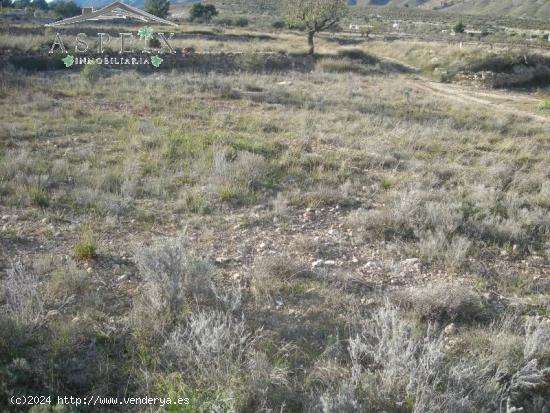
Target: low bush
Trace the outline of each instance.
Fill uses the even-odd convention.
[[[218,15],[218,11],[214,5],[204,5],[200,3],[196,3],[192,5],[189,13],[190,17],[189,16],[190,21],[209,22],[214,17]]]
[[[312,274],[307,265],[288,256],[278,256],[263,259],[258,261],[252,274],[251,286],[253,293],[258,300],[275,298],[281,291],[286,286],[296,279],[305,277],[309,278]]]
[[[12,267],[7,269],[7,275],[2,284],[1,295],[5,304],[5,310],[7,315],[13,320],[22,325],[30,325],[38,322],[43,315],[44,302],[38,278],[27,269],[20,262],[16,262]]]
[[[135,260],[141,276],[148,287],[144,290],[144,296],[149,307],[155,314],[165,315],[172,319],[176,319],[184,314],[184,310],[196,300],[200,302],[208,301],[213,297],[212,282],[213,270],[209,264],[192,256],[187,250],[185,242],[181,239],[161,239],[156,241],[149,247],[138,249],[135,254]]]
[[[31,205],[46,208],[49,204],[49,197],[47,191],[43,187],[38,185],[35,185],[28,188],[28,193],[30,200]]]
[[[87,64],[81,69],[80,75],[81,79],[87,83],[88,85],[93,86],[98,82],[101,77],[102,73],[102,69],[100,65],[92,64]]]
[[[550,369],[540,368],[536,359],[526,361],[504,374],[492,357],[498,357],[482,347],[475,347],[484,354],[464,354],[457,356],[445,335],[438,335],[429,330],[424,334],[395,308],[387,304],[360,323],[359,332],[349,340],[349,354],[351,361],[349,375],[342,383],[344,391],[340,391],[339,396],[332,399],[345,401],[344,406],[357,406],[359,400],[365,400],[369,411],[413,412],[417,413],[498,411],[499,407],[506,404],[510,408],[517,408],[521,411],[539,411],[549,400],[542,395],[550,382],[549,378]],[[492,338],[502,333],[498,326],[494,326],[489,334]],[[528,335],[526,339],[525,352],[530,348]],[[541,337],[536,340],[541,343],[545,340]]]
[[[56,270],[53,273],[47,284],[48,295],[57,300],[63,300],[72,295],[79,295],[83,293],[89,284],[89,280],[86,272],[80,269],[72,262],[71,264],[67,264]]]
[[[281,20],[277,20],[272,23],[272,27],[276,29],[282,29],[287,27],[287,23],[285,21]]]
[[[547,344],[550,343],[550,321],[546,319],[530,318],[526,325],[526,336],[524,354],[524,358],[529,361],[535,359],[536,359],[542,364],[547,366],[550,362],[550,346]]]
[[[76,259],[85,260],[89,260],[95,258],[97,254],[97,247],[92,230],[90,228],[86,228],[76,244],[73,249],[74,255]]]
[[[200,313],[191,315],[184,326],[178,327],[171,334],[166,342],[165,347],[170,359],[179,369],[183,369],[191,375],[198,375],[210,385],[229,383],[231,378],[235,378],[247,368],[248,358],[253,352],[254,344],[258,337],[251,334],[243,321],[235,320],[226,313],[214,312],[210,313]]]
[[[212,180],[222,200],[238,204],[246,203],[248,199],[252,199],[255,192],[267,183],[272,172],[271,166],[263,156],[245,151],[234,151],[227,147],[214,146],[213,151]]]
[[[470,322],[476,320],[482,319],[487,315],[480,296],[468,287],[455,284],[443,283],[439,283],[423,287],[414,287],[400,293],[396,297],[398,302],[405,307],[410,308],[424,320],[442,322],[457,321]]]

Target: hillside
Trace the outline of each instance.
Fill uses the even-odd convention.
[[[463,13],[480,14],[502,14],[517,17],[526,17],[542,19],[546,19],[550,18],[550,2],[546,0],[470,0],[466,1],[455,1],[456,4],[450,6],[445,9]],[[441,3],[438,1],[433,1],[429,3]]]
[[[550,17],[550,2],[546,0],[359,0],[355,3],[360,6],[379,6],[402,7],[420,7],[425,9],[464,13],[469,14],[480,14],[507,15],[517,17],[536,18],[541,19]]]
[[[359,6],[375,6],[420,8],[430,10],[439,10],[467,14],[490,15],[504,15],[516,17],[544,19],[550,18],[550,2],[546,0],[348,0],[348,4]],[[254,10],[261,13],[266,12],[272,12],[277,9],[278,0],[232,0],[228,1],[212,0],[208,2],[222,9]],[[79,6],[93,6],[97,8],[110,4],[112,0],[75,0]],[[138,7],[144,7],[145,0],[122,0],[126,3]],[[171,2],[179,5],[193,3],[197,0],[177,0]]]

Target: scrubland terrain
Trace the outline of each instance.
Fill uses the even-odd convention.
[[[231,70],[176,68],[143,73],[127,69],[37,71],[5,64],[0,77],[0,253],[1,286],[0,339],[0,407],[8,411],[21,410],[7,404],[9,395],[188,397],[189,406],[95,407],[99,411],[263,412],[495,412],[541,412],[549,408],[550,364],[550,102],[543,64],[527,71],[534,76],[512,89],[495,90],[457,75],[480,68],[474,64],[504,52],[479,48],[362,39],[347,46],[346,39],[328,35],[319,40],[312,70],[298,71],[288,67],[269,67],[256,52],[304,52],[304,36],[291,31],[269,31],[263,40],[241,41],[223,33],[258,35],[254,30],[229,29],[213,38],[199,32],[211,29],[195,26],[196,38],[178,38],[178,47],[192,47],[198,53],[211,51],[244,52]],[[34,41],[38,52],[52,40],[40,33]],[[3,50],[17,48],[12,36],[1,37]],[[57,406],[55,412],[81,411],[71,406]],[[524,51],[511,49],[505,53],[513,57]]]
[[[425,9],[438,10],[455,13],[461,13],[486,15],[508,15],[520,17],[543,18],[550,16],[550,5],[546,2],[538,0],[450,0],[443,1],[439,0],[422,0],[418,1],[400,0],[358,0],[357,5],[372,5],[396,7],[413,7],[417,6]]]

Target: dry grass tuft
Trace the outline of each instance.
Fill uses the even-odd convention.
[[[450,283],[436,283],[422,287],[414,287],[398,293],[396,298],[400,305],[411,308],[422,320],[443,322],[456,321],[470,322],[481,319],[486,318],[486,312],[481,297],[474,290],[469,287]]]

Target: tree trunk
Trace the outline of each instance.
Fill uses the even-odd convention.
[[[308,53],[309,55],[313,55],[314,53],[314,39],[315,31],[309,31],[308,34],[308,43],[309,49]]]

